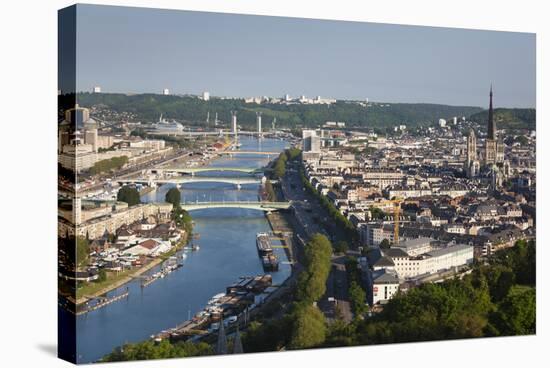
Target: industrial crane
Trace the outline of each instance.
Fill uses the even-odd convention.
[[[394,197],[393,199],[381,201],[379,204],[384,204],[393,206],[394,225],[394,233],[393,244],[395,245],[399,244],[399,218],[401,210],[401,204],[403,201],[403,199],[398,197]]]

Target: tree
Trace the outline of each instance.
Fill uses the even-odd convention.
[[[536,293],[534,288],[526,287],[515,287],[500,304],[497,310],[491,317],[491,322],[501,336],[512,335],[519,335],[534,334],[536,327]]]
[[[383,239],[380,243],[379,247],[382,249],[389,249],[391,245],[388,239]]]
[[[99,276],[97,281],[99,282],[103,282],[107,280],[107,276],[106,271],[105,269],[100,269],[98,273],[98,277]]]
[[[195,343],[187,341],[185,342],[172,343],[167,340],[163,340],[159,344],[149,340],[144,342],[131,344],[125,344],[123,347],[114,349],[113,352],[105,356],[101,361],[105,362],[124,361],[159,359],[175,358],[182,357],[209,355],[213,354],[213,350],[211,346],[203,342]]]
[[[125,165],[128,161],[128,156],[119,156],[117,157],[111,157],[113,158],[97,161],[90,169],[90,173],[93,175],[101,173],[119,169]]]
[[[175,222],[178,227],[183,229],[186,231],[187,235],[190,235],[192,231],[193,227],[193,223],[192,218],[189,213],[178,205],[178,206],[173,209],[172,212],[172,218]]]
[[[89,256],[90,251],[89,248],[89,241],[84,237],[80,237],[80,236],[76,238],[76,264],[80,267],[87,264]]]
[[[301,150],[295,147],[294,147],[287,149],[285,152],[289,161],[293,161],[299,158],[300,154],[301,154]]]
[[[178,189],[177,187],[171,187],[167,192],[165,196],[165,201],[172,204],[174,209],[180,206],[181,200],[181,193]]]
[[[369,210],[371,215],[372,219],[383,219],[386,217],[386,213],[382,210],[379,208],[371,206]]]
[[[334,249],[336,253],[338,253],[343,254],[341,253],[346,253],[349,248],[348,244],[346,241],[342,240],[336,243]]]
[[[294,323],[291,340],[289,346],[292,349],[300,349],[309,348],[321,345],[326,340],[326,323],[324,315],[316,306],[306,304],[297,306],[294,312]]]
[[[350,300],[351,308],[356,317],[364,315],[368,310],[366,302],[366,293],[362,287],[355,281],[352,281],[349,288],[349,296]]]
[[[286,170],[286,165],[287,157],[285,153],[281,153],[277,159],[274,166],[274,170],[273,173],[275,178],[278,179],[282,178],[285,174]]]
[[[272,182],[268,179],[265,183],[265,190],[266,196],[268,201],[276,201],[276,195],[273,186]]]
[[[332,250],[332,246],[329,240],[323,234],[314,234],[310,241],[306,245],[304,250],[305,254],[305,263],[306,269],[299,275],[297,290],[297,299],[309,303],[319,300],[324,294],[326,290],[326,281],[330,272]]]
[[[128,206],[133,206],[141,203],[139,191],[136,188],[126,185],[122,187],[118,190],[117,196],[117,200],[120,201],[128,203]]]

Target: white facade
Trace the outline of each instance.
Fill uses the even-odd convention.
[[[416,257],[412,257],[402,253],[391,258],[395,265],[393,268],[401,279],[412,278],[425,274],[432,274],[437,272],[472,263],[474,258],[473,250],[473,246],[461,244],[451,245],[447,247],[431,251]]]
[[[166,88],[164,88],[162,94],[165,95],[170,95],[170,90]]]
[[[390,300],[399,290],[399,279],[395,271],[390,268],[388,269],[382,269],[373,271],[372,276],[372,303],[373,305]]]
[[[202,99],[205,101],[209,101],[210,99],[210,93],[208,91],[204,91],[202,94]]]

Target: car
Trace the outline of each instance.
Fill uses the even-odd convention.
[[[226,326],[227,325],[237,322],[238,318],[237,316],[232,316],[228,317],[224,322]]]

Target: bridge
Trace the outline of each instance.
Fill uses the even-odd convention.
[[[213,167],[201,166],[197,167],[180,168],[176,167],[173,168],[169,167],[152,169],[158,173],[167,172],[171,172],[187,174],[192,174],[203,172],[237,172],[249,174],[253,174],[262,173],[264,169],[262,168],[238,167]]]
[[[181,207],[187,211],[191,211],[196,210],[212,208],[237,208],[259,210],[266,212],[270,212],[287,209],[290,207],[291,203],[289,202],[279,202],[257,201],[239,201],[217,202],[200,202],[186,202],[182,203]]]
[[[231,155],[237,154],[254,155],[260,155],[271,156],[278,155],[282,152],[270,151],[256,151],[236,150],[228,150],[224,151],[220,151],[215,153],[222,155],[224,154]]]
[[[245,177],[241,178],[237,177],[212,177],[190,176],[192,177],[178,176],[180,177],[175,177],[159,179],[155,178],[139,178],[116,180],[121,184],[144,184],[150,186],[154,184],[159,185],[170,183],[175,184],[182,184],[193,183],[208,182],[225,183],[237,185],[239,189],[241,185],[250,184],[260,184],[262,179],[253,177]]]

